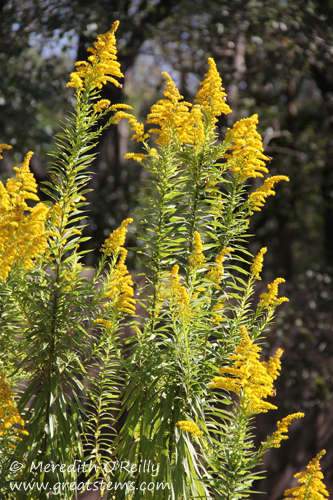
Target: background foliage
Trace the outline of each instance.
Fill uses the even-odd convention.
[[[263,279],[270,280],[278,274],[289,282],[286,292],[292,300],[278,318],[266,347],[268,351],[280,345],[286,346],[284,380],[280,379],[277,397],[282,399],[278,408],[298,411],[304,396],[311,409],[308,419],[311,439],[303,439],[303,452],[309,460],[321,447],[323,422],[332,418],[332,320],[331,315],[333,252],[333,145],[332,141],[333,97],[333,31],[330,23],[333,13],[333,4],[330,0],[312,1],[233,1],[216,0],[211,2],[191,1],[62,1],[2,1],[0,21],[0,141],[14,145],[14,158],[19,164],[25,151],[36,151],[31,164],[38,180],[44,180],[47,160],[45,152],[49,149],[59,116],[63,116],[72,98],[71,91],[64,91],[67,75],[75,59],[84,59],[86,48],[99,33],[107,31],[115,19],[121,20],[118,36],[119,57],[125,77],[124,93],[128,102],[134,106],[136,116],[145,114],[162,92],[161,69],[171,72],[185,98],[192,97],[206,69],[206,57],[213,54],[228,94],[228,102],[234,111],[230,116],[230,122],[257,112],[267,154],[274,158],[270,168],[271,173],[290,176],[290,182],[277,187],[277,196],[268,200],[266,210],[257,214],[250,229],[257,234],[256,245],[269,248]],[[107,234],[133,209],[142,173],[139,166],[123,159],[124,154],[135,146],[128,143],[128,127],[122,122],[105,133],[93,168],[96,174],[92,182],[93,192],[88,199],[92,205],[92,233],[94,245],[98,249]],[[323,468],[327,482],[333,482],[332,451],[323,458]],[[125,100],[122,91],[109,87],[102,94],[113,103]],[[276,467],[284,478],[288,465],[285,459],[279,463],[276,451]],[[4,179],[12,167],[7,155],[1,167]],[[278,498],[279,485],[274,486],[268,475],[272,498]],[[333,437],[326,434],[327,449]],[[307,461],[298,456],[299,463]]]

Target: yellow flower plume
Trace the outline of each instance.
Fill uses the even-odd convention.
[[[201,237],[198,231],[194,231],[194,253],[189,257],[188,261],[191,268],[196,269],[200,268],[204,263],[205,262],[205,258],[203,254],[203,247],[201,239]]]
[[[163,146],[172,141],[176,141],[180,144],[187,142],[192,142],[191,123],[189,109],[192,105],[182,100],[184,98],[180,94],[175,84],[168,73],[162,72],[163,75],[166,79],[166,89],[164,92],[165,99],[161,99],[151,107],[151,111],[147,117],[147,124],[155,124],[161,127],[148,130],[150,134],[154,133],[158,135],[157,143]]]
[[[197,150],[205,141],[205,128],[204,123],[205,117],[202,110],[198,104],[194,104],[192,108],[190,113],[188,135],[188,143],[196,145]]]
[[[149,134],[145,133],[143,124],[137,121],[137,119],[132,115],[128,113],[121,110],[117,111],[118,108],[128,109],[132,109],[132,107],[128,105],[122,104],[118,104],[111,106],[111,110],[116,112],[112,120],[114,123],[118,123],[121,119],[126,118],[129,122],[131,126],[131,131],[134,132],[130,140],[137,140],[137,142],[144,142],[149,138]],[[135,153],[128,153],[123,157],[126,159],[134,159],[140,163],[141,161],[149,156],[149,154]]]
[[[171,307],[173,311],[176,316],[187,317],[191,317],[190,298],[186,289],[183,285],[180,284],[179,269],[179,265],[174,265],[171,271],[170,281],[171,295]]]
[[[37,184],[32,173],[30,172],[29,163],[33,153],[29,152],[26,156],[20,168],[15,167],[16,177],[7,180],[6,188],[0,180],[0,280],[4,280],[8,277],[9,273],[16,263],[22,264],[24,268],[28,270],[33,269],[35,263],[35,259],[46,252],[48,247],[47,238],[51,233],[45,230],[45,225],[49,212],[49,208],[42,203],[39,203],[32,208],[27,204],[26,200],[40,201],[37,195]]]
[[[205,80],[200,83],[200,88],[195,98],[195,102],[199,103],[202,110],[210,123],[214,125],[218,121],[217,117],[223,114],[231,113],[232,111],[225,101],[227,96],[222,86],[222,80],[217,70],[215,62],[213,58],[208,58],[209,70],[205,76]]]
[[[281,441],[288,439],[288,427],[293,420],[304,417],[304,413],[299,412],[297,413],[291,414],[281,420],[277,422],[277,430],[272,435],[267,437],[267,442],[261,444],[267,447],[273,447],[277,448],[281,446]]]
[[[105,286],[105,292],[104,296],[109,300],[105,305],[106,308],[111,303],[115,313],[126,312],[130,314],[135,313],[135,307],[136,301],[134,298],[134,285],[131,276],[128,271],[125,261],[127,256],[127,250],[122,246],[124,245],[127,232],[127,225],[134,221],[130,218],[123,221],[120,227],[113,231],[102,246],[101,251],[107,256],[115,256],[116,258],[120,255],[119,259],[114,266]]]
[[[222,317],[223,308],[224,308],[227,297],[225,297],[217,302],[215,306],[213,306],[212,311],[211,310],[212,314],[211,320],[213,324],[219,325],[221,320],[223,316]]]
[[[269,362],[260,362],[260,358],[259,353],[261,349],[258,345],[254,344],[249,337],[245,327],[242,324],[241,329],[242,340],[230,358],[235,364],[231,367],[224,367],[220,368],[220,372],[223,376],[214,378],[210,386],[211,389],[216,388],[222,388],[236,393],[242,395],[242,399],[245,409],[245,413],[250,415],[268,411],[270,409],[276,409],[277,407],[263,400],[274,394],[273,383],[278,376],[281,368],[280,358],[283,352],[283,349],[278,349],[273,357],[270,358]],[[232,377],[223,375],[225,374],[232,375]]]
[[[5,144],[0,144],[0,159],[3,159],[2,152],[4,150],[8,150],[12,149],[12,146]]]
[[[102,252],[106,255],[110,256],[119,252],[120,248],[124,245],[127,232],[127,225],[133,222],[133,218],[128,218],[122,222],[120,227],[113,231],[110,235],[105,241],[100,250]]]
[[[199,429],[198,425],[192,422],[188,421],[180,421],[175,425],[178,425],[183,432],[187,432],[186,431],[190,432],[192,437],[199,437],[203,435],[205,433]]]
[[[248,199],[251,207],[251,210],[256,211],[261,211],[261,208],[264,206],[265,200],[268,196],[275,195],[275,191],[273,190],[274,184],[282,180],[289,181],[289,177],[282,175],[277,176],[273,176],[265,180],[264,184],[252,193],[250,194]]]
[[[123,87],[115,78],[123,78],[124,76],[120,69],[120,64],[117,60],[116,53],[117,55],[115,32],[119,25],[119,21],[115,21],[110,31],[105,34],[99,35],[93,47],[89,47],[87,51],[93,54],[88,57],[88,61],[80,61],[76,62],[76,72],[70,74],[70,82],[65,86],[74,88],[81,91],[95,87],[101,89],[107,82],[111,82],[117,87]]]
[[[114,267],[113,271],[109,277],[106,287],[105,297],[110,301],[105,304],[106,308],[111,301],[114,312],[118,313],[125,312],[129,314],[134,314],[136,301],[134,298],[134,285],[131,276],[128,271],[125,261],[127,256],[127,251],[123,247],[119,251],[120,256],[119,260]]]
[[[267,251],[267,247],[263,247],[259,252],[255,258],[250,268],[251,274],[254,279],[261,280],[260,273],[262,271],[263,263],[263,256]]]
[[[28,435],[28,431],[21,429],[17,429],[13,427],[16,424],[25,425],[24,420],[20,416],[15,405],[13,396],[13,392],[10,387],[5,375],[2,371],[0,374],[0,444],[4,437],[8,437],[12,439],[21,440],[21,437],[17,434],[23,434]]]
[[[325,486],[322,481],[324,477],[319,463],[321,458],[326,452],[326,450],[322,450],[307,466],[307,471],[294,474],[294,478],[298,478],[300,485],[292,488],[285,491],[285,496],[284,500],[326,500],[325,497],[329,497],[329,494]]]
[[[243,180],[249,177],[263,177],[262,172],[268,173],[268,170],[265,166],[265,161],[270,160],[263,153],[262,139],[256,128],[258,121],[258,115],[256,114],[251,117],[242,119],[235,123],[232,129],[228,129],[226,136],[226,143],[230,144],[229,148],[231,152],[224,156],[229,159],[229,163],[231,170]]]
[[[259,303],[259,307],[265,308],[268,309],[274,308],[283,303],[284,302],[289,302],[289,298],[283,297],[277,298],[278,292],[278,285],[285,282],[286,281],[282,278],[276,278],[272,283],[268,285],[268,289],[269,291],[270,292],[259,295],[261,299]]]
[[[107,109],[108,109],[111,104],[111,102],[107,99],[102,99],[96,103],[93,107],[96,112],[102,112]]]
[[[224,269],[223,262],[225,257],[228,253],[233,252],[233,249],[229,247],[225,248],[225,250],[224,248],[216,258],[215,261],[216,265],[211,267],[207,274],[206,273],[206,278],[213,282],[217,285],[219,286],[220,283],[224,274]]]

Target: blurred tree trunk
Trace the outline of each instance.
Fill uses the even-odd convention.
[[[239,89],[239,85],[246,71],[245,54],[246,56],[246,39],[244,34],[240,33],[237,38],[235,50],[235,54],[233,64],[234,73],[232,82],[229,85],[227,94],[228,96],[228,103],[231,108],[233,112],[227,115],[227,123],[230,128],[238,119]]]
[[[325,238],[325,252],[326,264],[331,271],[333,270],[333,82],[329,80],[323,70],[316,65],[312,65],[312,73],[318,87],[322,94],[325,105],[325,109],[328,116],[327,137],[325,152],[325,165],[322,172],[322,183],[321,187],[324,204],[323,205],[324,226]]]

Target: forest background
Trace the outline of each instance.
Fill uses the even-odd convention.
[[[85,59],[86,49],[99,34],[108,31],[115,20],[121,20],[117,35],[118,56],[125,78],[122,90],[106,86],[103,96],[114,104],[121,101],[133,106],[136,117],[142,120],[164,89],[162,71],[169,71],[185,100],[192,100],[207,69],[207,57],[214,57],[228,95],[228,104],[234,112],[219,122],[221,134],[238,119],[257,113],[266,154],[271,157],[270,174],[290,176],[290,182],[277,186],[277,196],[268,199],[265,210],[256,214],[251,224],[251,233],[256,235],[250,249],[254,255],[265,245],[269,250],[264,269],[262,288],[277,275],[287,280],[283,295],[289,296],[290,302],[282,307],[263,347],[269,356],[279,347],[285,348],[282,373],[277,384],[277,413],[258,418],[258,443],[274,430],[275,421],[288,413],[306,410],[306,416],[301,425],[294,424],[289,441],[266,457],[267,480],[255,486],[260,490],[267,491],[269,500],[278,499],[290,484],[290,477],[322,449],[326,448],[327,454],[321,462],[328,490],[333,494],[333,317],[332,313],[333,269],[333,0],[273,0],[210,0],[93,0],[10,0],[0,2],[0,143],[12,144],[14,150],[1,161],[0,179],[4,181],[29,150],[33,150],[32,169],[38,182],[46,179],[48,152],[54,148],[52,137],[59,131],[59,124],[69,108],[74,95],[65,86],[75,61]],[[132,160],[123,160],[124,155],[136,147],[129,139],[128,123],[124,120],[102,137],[91,183],[93,191],[89,194],[91,247],[99,248],[107,235],[138,207],[138,198],[144,179],[140,166]],[[86,263],[92,266],[99,255],[91,253],[87,257]],[[130,264],[134,272],[139,266],[132,256]],[[133,235],[129,245],[136,245]]]

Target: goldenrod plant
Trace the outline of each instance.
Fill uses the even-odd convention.
[[[255,115],[239,121],[219,140],[218,118],[231,112],[214,60],[208,59],[209,69],[192,104],[184,101],[170,75],[165,72],[166,86],[163,98],[153,105],[147,119],[148,129],[131,114],[131,107],[101,99],[101,88],[108,83],[120,86],[121,71],[116,55],[116,22],[108,33],[99,36],[87,61],[78,62],[67,86],[75,89],[75,106],[57,137],[57,148],[43,189],[50,201],[40,202],[29,164],[32,153],[28,153],[15,178],[0,186],[2,195],[0,205],[1,363],[0,439],[7,444],[0,449],[2,498],[29,499],[61,498],[71,500],[81,491],[98,491],[109,499],[232,499],[247,498],[259,473],[253,471],[269,448],[278,447],[287,436],[289,424],[304,414],[292,414],[277,423],[277,431],[256,449],[254,445],[254,415],[277,408],[267,398],[274,396],[274,383],[281,369],[281,348],[267,361],[260,359],[260,344],[278,306],[288,298],[278,296],[278,286],[285,280],[276,278],[256,306],[252,302],[256,282],[261,279],[265,247],[254,258],[247,249],[249,220],[254,211],[261,209],[277,182],[289,179],[284,176],[269,177],[253,192],[250,180],[269,174]],[[101,249],[100,263],[93,272],[85,273],[80,246],[86,239],[82,234],[88,217],[85,196],[89,189],[89,168],[96,154],[92,151],[104,129],[124,118],[130,121],[134,140],[142,144],[143,152],[125,155],[140,162],[149,174],[140,213],[126,220],[107,238]],[[135,248],[144,280],[134,299],[134,283],[126,265],[125,242],[128,226],[137,231],[139,246]],[[7,379],[16,387],[17,409]],[[144,314],[136,314],[136,302],[141,304]],[[124,337],[124,327],[130,328],[131,335]],[[22,430],[13,428],[14,423],[26,426]]]
[[[326,452],[326,450],[322,450],[313,460],[311,460],[307,466],[307,471],[294,474],[294,478],[298,478],[300,485],[292,488],[285,491],[285,500],[325,500],[329,495],[325,486],[322,481],[323,477],[319,461]]]

